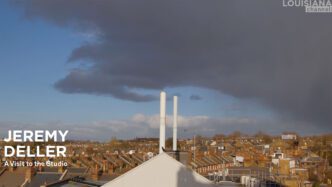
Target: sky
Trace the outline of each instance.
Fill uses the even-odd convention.
[[[35,0],[17,1],[0,1],[0,110],[0,135],[4,136],[9,129],[70,129],[69,137],[76,139],[107,140],[111,138],[158,137],[159,91],[164,90],[168,93],[167,114],[172,115],[171,95],[179,95],[179,137],[189,137],[195,134],[211,136],[217,133],[227,134],[236,131],[253,134],[259,131],[276,134],[286,131],[295,131],[301,134],[317,134],[331,132],[332,93],[331,64],[332,27],[330,14],[308,14],[300,7],[282,7],[282,2],[255,0],[249,2],[212,0],[208,1],[193,0],[189,1],[164,1],[146,0],[138,1],[116,0],[112,1],[70,0]],[[170,128],[172,123],[170,115],[166,125]],[[166,132],[171,136],[171,129]]]

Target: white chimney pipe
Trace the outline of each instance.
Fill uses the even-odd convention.
[[[161,153],[163,152],[162,148],[166,149],[165,148],[165,135],[166,117],[166,94],[163,90],[160,94],[160,130],[159,147],[159,153]]]
[[[173,151],[176,151],[177,149],[177,116],[178,98],[179,97],[175,96],[173,98]]]

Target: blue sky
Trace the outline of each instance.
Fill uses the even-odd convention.
[[[35,15],[31,17],[24,15],[25,7],[16,6],[5,1],[0,1],[0,54],[0,123],[3,127],[7,124],[25,124],[27,128],[36,128],[33,124],[43,125],[46,129],[55,123],[64,128],[68,125],[87,127],[90,123],[108,124],[117,126],[119,121],[127,124],[136,123],[138,129],[142,122],[135,122],[137,114],[142,114],[149,119],[158,113],[159,107],[159,101],[139,102],[120,99],[113,95],[101,96],[106,94],[76,93],[70,93],[62,92],[54,87],[55,83],[65,78],[75,69],[91,69],[89,63],[85,64],[83,59],[78,58],[80,63],[68,62],[68,58],[72,55],[74,50],[86,45],[97,43],[101,37],[93,33],[88,33],[84,30],[68,26],[50,15],[39,15],[37,10]],[[278,92],[281,88],[270,87],[264,87],[264,78],[258,77],[260,81],[252,83],[261,92],[242,90],[247,88],[246,78],[240,79],[243,84],[242,88],[233,88],[227,84],[229,78],[222,75],[215,85],[200,81],[201,74],[197,74],[197,80],[175,83],[172,79],[170,84],[164,82],[162,86],[169,95],[176,94],[180,95],[179,106],[180,115],[187,117],[185,124],[192,119],[203,120],[198,116],[204,116],[210,119],[213,125],[205,134],[223,133],[223,127],[227,127],[227,132],[238,130],[253,132],[260,130],[277,133],[288,130],[289,124],[295,125],[290,129],[298,129],[297,124],[304,120],[294,119],[282,114],[285,106],[280,107],[277,99],[263,95],[269,92]],[[109,30],[114,37],[114,27],[108,28],[99,23],[105,37],[101,47],[108,41],[107,34]],[[142,93],[152,93],[157,97],[159,90],[152,88],[153,91],[136,85]],[[126,138],[139,135],[146,136],[156,136],[151,132],[147,130],[145,134],[130,133]],[[238,84],[239,80],[233,80],[241,70],[229,76],[230,84]],[[204,53],[197,58],[201,58],[213,61],[213,53],[206,59]],[[214,70],[221,67],[206,67],[213,76]],[[190,100],[191,95],[201,96],[201,100]],[[242,128],[243,119],[250,119],[246,127]],[[240,44],[239,50],[246,49],[247,44]],[[168,113],[172,114],[170,101],[168,105]],[[132,41],[127,39],[124,43],[130,46]],[[227,48],[232,55],[232,48],[236,43]],[[44,9],[41,2],[39,8],[37,4],[36,9]],[[184,68],[183,77],[189,77]],[[200,126],[196,124],[198,133],[200,133]],[[137,44],[136,38],[133,37],[133,44]],[[240,61],[245,58],[236,57],[235,59]],[[202,131],[204,135],[204,124],[201,124]],[[119,51],[126,49],[119,45]],[[277,124],[281,127],[271,129]],[[226,84],[219,88],[217,84]],[[221,119],[233,119],[226,122]],[[129,29],[132,25],[128,20]],[[310,129],[302,132],[309,133]],[[111,38],[116,42],[118,38]],[[249,130],[252,126],[256,130]],[[182,57],[174,57],[182,60]],[[245,65],[242,69],[248,69]],[[219,127],[216,121],[220,121]],[[226,54],[227,59],[230,54]],[[231,120],[241,120],[236,122]],[[121,133],[126,134],[125,130]],[[121,34],[119,39],[121,43]]]

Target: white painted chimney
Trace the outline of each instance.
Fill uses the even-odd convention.
[[[173,96],[173,151],[176,151],[177,149],[177,113],[178,107],[177,109],[178,105],[178,98],[177,96]]]
[[[166,94],[163,90],[160,94],[160,130],[159,147],[159,153],[162,153],[163,151],[162,149],[164,148],[165,150],[165,135],[166,117]]]

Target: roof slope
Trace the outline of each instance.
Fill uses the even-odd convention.
[[[15,187],[20,186],[24,183],[25,179],[25,171],[26,171],[24,167],[18,167],[18,168],[11,172],[12,171],[6,170],[0,177],[0,187]]]
[[[130,187],[134,186],[141,187],[189,187],[209,187],[214,186],[212,182],[188,168],[165,153],[162,153],[147,161],[133,169],[113,180],[102,186],[105,187]]]

